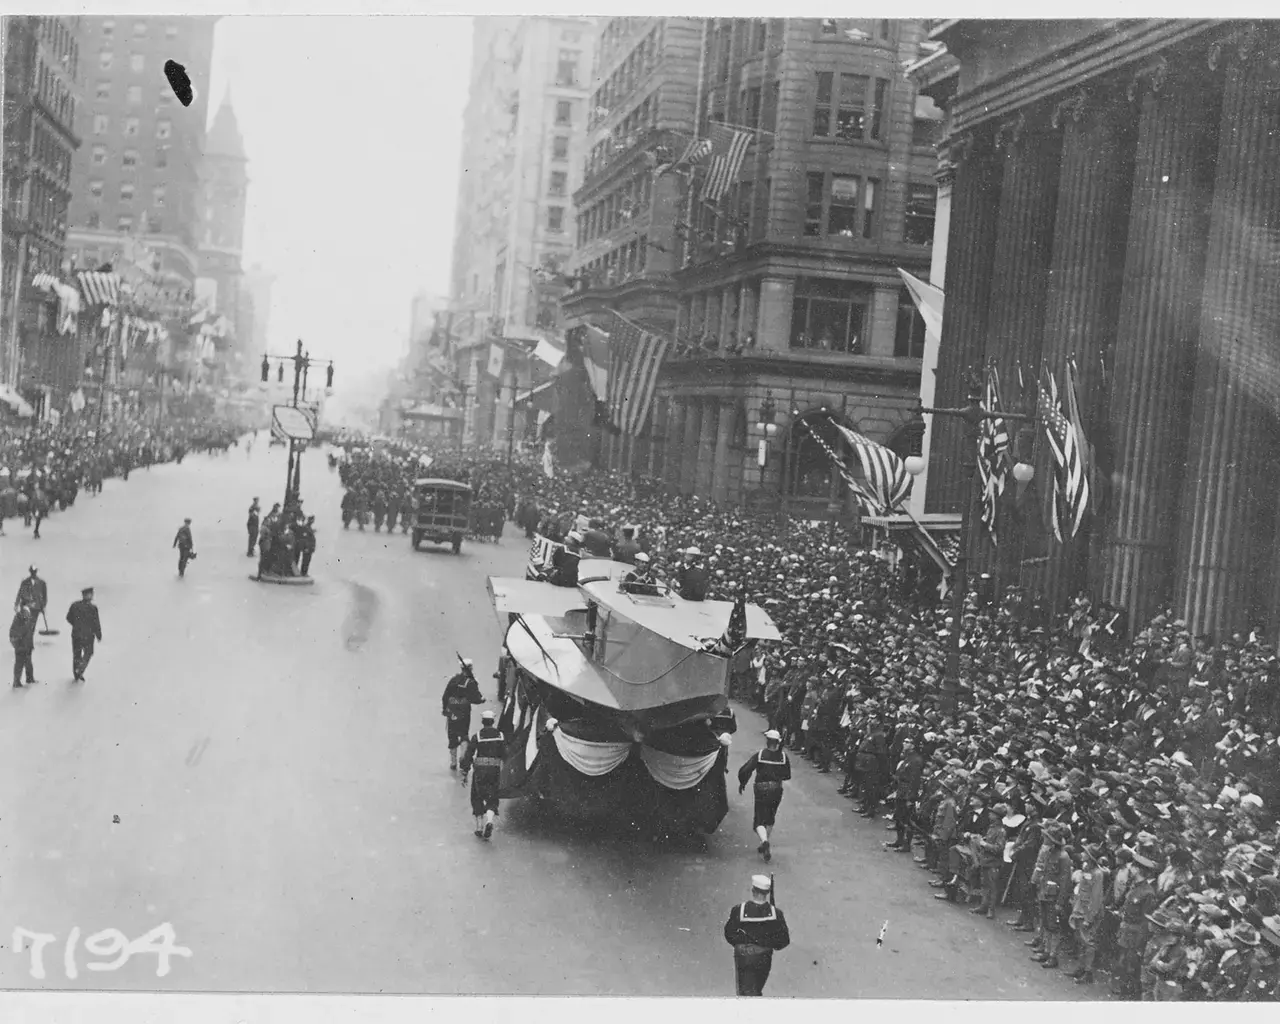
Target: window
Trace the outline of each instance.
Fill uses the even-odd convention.
[[[162,184],[154,187],[152,196],[153,204],[158,207],[164,207],[166,200],[166,186]]]
[[[168,139],[171,134],[171,123],[167,120],[162,120],[157,122],[156,131],[156,137],[159,139]]]
[[[841,74],[840,79],[839,105],[837,109],[835,135],[843,141],[861,140],[864,136],[866,91],[868,86],[868,77],[859,75]]]
[[[791,347],[850,353],[860,352],[867,307],[865,295],[850,281],[801,277],[797,280],[791,327]]]
[[[907,244],[920,245],[932,245],[936,205],[936,187],[928,185],[909,184],[907,192],[904,221],[904,240]]]
[[[859,179],[854,176],[835,174],[832,178],[832,182],[827,234],[844,238],[855,238],[858,228],[858,191]]]
[[[175,39],[178,33],[178,27],[174,24],[169,24],[165,26],[165,39]]]
[[[100,70],[106,71],[111,70],[113,63],[113,52],[109,50],[104,50],[99,53],[99,64]]]
[[[103,114],[95,114],[93,121],[93,133],[96,135],[106,134],[109,127],[109,119],[107,115]]]
[[[870,238],[874,237],[876,205],[879,183],[878,179],[868,178],[865,184],[864,193],[864,203],[863,238]]]
[[[168,164],[168,147],[157,147],[155,154],[155,168],[166,168]]]
[[[131,105],[140,105],[142,101],[142,88],[140,85],[128,86],[127,93],[127,102]]]
[[[87,223],[87,227],[91,230],[95,230],[100,228],[101,218],[99,212],[92,212],[88,214]]]
[[[762,92],[761,87],[756,86],[746,89],[743,95],[742,108],[743,126],[754,128],[760,127]]]
[[[136,166],[138,162],[138,152],[135,150],[125,150],[122,155],[122,166],[126,168],[131,168]]]
[[[157,100],[157,105],[160,107],[166,107],[171,104],[173,97],[171,91],[166,89],[162,89],[159,94]]]
[[[95,98],[99,101],[108,101],[110,98],[111,85],[110,81],[100,81],[96,83],[95,92]]]
[[[95,165],[102,165],[106,163],[107,147],[100,145],[95,145],[92,149],[92,163]]]
[[[869,137],[878,140],[881,136],[881,128],[887,93],[888,82],[884,79],[877,78],[874,82],[874,89]]]
[[[890,20],[885,19],[883,20],[877,20],[877,37],[883,40],[887,40],[890,38],[891,26]]]
[[[89,182],[89,191],[92,198],[99,199],[103,196],[104,182],[101,180],[93,180]]]
[[[820,19],[821,29],[822,36],[833,36],[837,35],[839,30],[838,21],[835,19]]]
[[[822,235],[823,204],[824,196],[825,175],[820,172],[808,172],[807,177],[807,192],[804,231],[804,235],[810,237],[817,237]]]
[[[556,82],[557,86],[572,87],[577,86],[577,71],[580,55],[579,51],[565,50],[560,50],[558,56]]]
[[[556,196],[564,196],[566,193],[567,181],[567,173],[563,171],[552,171],[550,177],[549,194]]]
[[[924,353],[925,339],[925,324],[908,290],[904,288],[899,292],[894,356],[901,358],[922,358]]]
[[[125,118],[124,133],[125,137],[135,137],[139,134],[140,121],[137,117]]]
[[[104,19],[102,26],[102,31],[104,36],[109,38],[113,36],[114,32],[115,23],[113,19]]]
[[[117,226],[117,230],[124,232],[128,232],[132,230],[134,219],[131,215],[126,214],[118,216]]]
[[[130,54],[130,70],[135,73],[142,73],[145,68],[145,57],[141,54]]]
[[[761,52],[766,50],[768,30],[768,24],[766,19],[753,19],[752,26],[752,50],[755,52]]]
[[[941,136],[941,131],[944,114],[931,97],[919,93],[915,99],[912,144],[922,146],[935,146]]]
[[[568,125],[572,124],[572,103],[569,101],[557,101],[556,105],[555,122],[558,125]]]
[[[147,34],[147,23],[144,21],[135,21],[133,25],[133,35],[136,37],[145,38]]]
[[[552,160],[563,161],[568,159],[569,153],[569,138],[565,136],[554,136],[553,141]]]
[[[132,202],[135,192],[135,185],[131,183],[123,183],[120,188],[120,200],[123,202]]]
[[[559,206],[551,206],[547,208],[547,231],[555,233],[559,233],[563,231],[564,208]]]
[[[813,126],[813,135],[821,137],[828,137],[830,130],[831,106],[833,99],[833,84],[834,74],[830,72],[818,72],[815,108]]]

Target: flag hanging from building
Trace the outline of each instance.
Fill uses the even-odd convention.
[[[824,451],[837,469],[842,478],[857,501],[864,514],[871,515],[877,514],[878,510],[875,500],[857,479],[852,474],[847,466],[821,436],[805,423],[805,428],[809,435]]]
[[[609,333],[594,325],[588,324],[585,329],[585,338],[582,348],[583,365],[592,391],[598,402],[606,402],[608,395]]]
[[[693,138],[687,145],[679,157],[673,162],[659,165],[655,171],[656,178],[670,171],[678,171],[699,163],[707,158],[712,150],[712,144],[710,139]]]
[[[926,335],[936,342],[940,341],[945,297],[942,290],[913,276],[900,268],[897,269],[912,298],[925,324]]]
[[[737,179],[748,148],[755,135],[750,131],[740,131],[714,123],[710,129],[711,157],[707,175],[703,183],[701,198],[704,202],[717,203]]]
[[[998,499],[1004,492],[1011,463],[1011,445],[1009,432],[1005,419],[983,419],[978,440],[978,468],[982,491],[982,520],[991,535],[993,542],[998,543],[997,528],[997,513]],[[1000,405],[998,373],[992,365],[988,370],[983,406],[988,411],[998,409]]]
[[[1066,417],[1072,429],[1081,461],[1084,494],[1083,505],[1084,511],[1088,511],[1093,495],[1093,485],[1094,449],[1085,435],[1082,417],[1079,406],[1079,392],[1076,382],[1077,373],[1073,358],[1068,358],[1066,370]]]
[[[495,378],[501,378],[504,362],[505,354],[505,350],[503,346],[498,344],[491,344],[490,346],[487,370],[488,374]]]
[[[104,305],[113,306],[117,304],[119,298],[120,284],[119,278],[115,273],[95,272],[82,272],[77,275],[82,292],[88,305]]]
[[[645,331],[615,312],[609,336],[608,415],[614,428],[633,437],[642,433],[648,423],[658,374],[670,344],[670,338]]]
[[[1060,408],[1056,381],[1050,371],[1048,391],[1043,383],[1039,383],[1039,410],[1042,425],[1054,463],[1054,482],[1051,525],[1056,539],[1061,543],[1065,532],[1074,537],[1083,519],[1088,503],[1088,481],[1076,431],[1064,416]]]
[[[832,423],[858,455],[866,482],[865,490],[876,504],[878,514],[886,514],[900,510],[910,492],[911,478],[902,459],[887,447],[841,425]]]
[[[544,450],[542,460],[542,466],[544,474],[548,479],[554,479],[555,474],[554,469],[554,458],[551,441],[547,440],[544,445]]]

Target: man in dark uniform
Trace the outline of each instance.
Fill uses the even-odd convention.
[[[73,651],[73,679],[84,682],[84,673],[93,654],[95,641],[101,641],[102,637],[98,608],[93,604],[94,587],[82,588],[82,598],[71,605],[65,620],[71,625],[71,639]]]
[[[33,607],[37,616],[47,608],[47,584],[38,575],[38,569],[34,566],[29,566],[29,576],[20,583],[15,603],[15,611],[25,604]]]
[[[657,582],[652,576],[649,556],[643,552],[638,552],[635,556],[635,568],[627,572],[622,584],[623,592],[642,595],[656,596],[659,592]]]
[[[757,851],[767,863],[771,859],[770,830],[774,827],[777,813],[783,794],[783,783],[791,779],[791,767],[788,754],[782,749],[780,734],[774,729],[765,733],[766,747],[752,756],[740,769],[738,774],[740,794],[744,792],[748,781],[755,773],[753,827],[761,841]]]
[[[895,797],[894,820],[897,840],[889,847],[900,852],[911,852],[912,847],[911,824],[919,794],[923,772],[923,761],[911,739],[905,739],[902,745],[902,754],[895,773]]]
[[[752,879],[752,892],[749,900],[732,908],[724,929],[725,940],[733,947],[737,995],[743,996],[761,996],[770,973],[773,953],[786,948],[790,942],[789,930],[782,912],[771,901],[772,880],[766,875],[755,875]]]
[[[709,587],[709,575],[706,569],[701,563],[701,551],[695,547],[690,547],[684,551],[685,561],[679,568],[677,589],[681,598],[692,601],[702,601],[706,599]]]
[[[624,526],[622,530],[623,539],[614,547],[613,560],[627,564],[635,564],[637,555],[641,553],[640,545],[635,541],[635,526]]]
[[[316,541],[314,523],[315,516],[309,516],[304,523],[298,527],[298,549],[300,556],[299,574],[304,577],[309,576],[309,569],[312,557],[316,549]]]
[[[555,550],[549,580],[553,585],[567,587],[577,587],[578,569],[581,557],[580,553],[581,535],[572,531],[566,539],[566,547]]]
[[[467,742],[470,726],[471,706],[485,703],[472,670],[473,662],[469,659],[462,659],[462,669],[447,682],[442,699],[442,714],[447,720],[447,731],[451,771],[458,768],[458,746]]]
[[[582,546],[588,557],[603,559],[609,559],[612,554],[612,545],[607,535],[602,528],[603,524],[600,520],[592,520],[583,535]]]
[[[348,489],[344,494],[341,500],[341,508],[343,528],[348,529],[356,511],[356,495],[354,490]]]
[[[172,547],[179,549],[178,574],[180,578],[184,577],[187,563],[195,557],[193,540],[190,526],[192,519],[186,518],[183,525],[178,529]]]
[[[26,685],[35,684],[32,656],[35,644],[35,635],[38,619],[34,606],[22,603],[18,608],[11,623],[9,638],[15,652],[13,679],[13,688],[22,688],[24,672]]]
[[[476,827],[475,835],[486,840],[492,838],[495,816],[498,812],[501,771],[506,751],[505,738],[495,725],[495,712],[486,709],[481,715],[481,727],[478,733],[470,737],[461,765],[461,783],[465,788],[468,774],[474,766],[475,772],[473,779],[470,798]]]
[[[248,512],[247,527],[248,539],[247,556],[251,558],[254,554],[260,527],[259,511],[260,513],[259,499],[254,497]]]

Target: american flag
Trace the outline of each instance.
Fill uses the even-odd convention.
[[[659,177],[669,171],[681,169],[699,163],[707,157],[712,152],[712,143],[710,139],[693,138],[687,145],[678,159],[671,163],[660,165],[655,171],[655,177]]]
[[[907,472],[903,460],[894,452],[862,435],[839,424],[835,424],[836,428],[858,454],[867,484],[866,488],[875,503],[879,515],[900,510],[911,490],[911,477]]]
[[[94,272],[82,272],[77,275],[82,292],[88,305],[95,305],[100,304],[113,306],[118,303],[120,288],[120,277],[114,273]]]
[[[754,137],[753,132],[734,130],[718,124],[712,124],[710,134],[712,156],[706,178],[703,183],[701,198],[703,202],[717,203],[737,179],[748,148]]]
[[[1056,381],[1050,371],[1048,391],[1041,382],[1039,386],[1039,409],[1042,425],[1055,464],[1052,525],[1055,537],[1061,543],[1063,539],[1063,526],[1073,538],[1078,530],[1088,505],[1089,493],[1088,479],[1080,446],[1080,435],[1060,410]],[[1074,405],[1073,395],[1068,399]]]
[[[555,551],[564,546],[555,542],[538,533],[530,549],[526,569],[526,578],[533,578],[550,567]]]
[[[994,542],[998,542],[996,526],[997,500],[1004,492],[1011,461],[1011,447],[1009,431],[1005,419],[983,420],[978,443],[978,467],[982,488],[982,521],[987,527]],[[989,411],[998,409],[1000,404],[998,374],[993,365],[988,371],[983,406]]]
[[[609,365],[607,407],[611,424],[616,430],[634,437],[642,433],[648,422],[659,371],[670,345],[670,338],[645,331],[614,312],[612,326],[609,332]]]
[[[747,640],[746,591],[743,587],[735,600],[725,632],[718,640],[709,643],[704,647],[704,651],[723,657],[730,657],[738,651]]]
[[[810,437],[815,440],[828,456],[836,467],[842,478],[861,507],[866,514],[875,514],[879,511],[875,499],[852,474],[848,468],[835,452],[818,433],[806,426]]]

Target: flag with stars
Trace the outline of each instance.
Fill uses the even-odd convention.
[[[1050,371],[1048,391],[1042,382],[1039,386],[1039,410],[1042,425],[1054,465],[1054,482],[1051,525],[1056,539],[1062,544],[1064,534],[1074,537],[1078,531],[1088,506],[1089,492],[1087,473],[1077,431],[1062,413],[1056,381]]]

